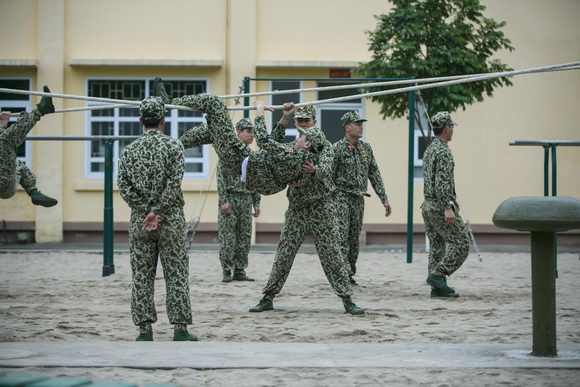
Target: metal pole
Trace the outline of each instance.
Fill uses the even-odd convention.
[[[115,271],[113,259],[113,232],[114,228],[113,219],[113,196],[112,192],[113,174],[113,145],[114,141],[109,139],[104,141],[105,148],[104,183],[104,228],[103,239],[104,243],[103,248],[103,277],[113,274]]]
[[[243,83],[244,89],[244,93],[246,93],[246,94],[250,92],[250,77],[244,77]],[[248,97],[244,97],[244,106],[249,106],[250,104],[250,98]],[[244,110],[244,118],[249,118],[249,110]]]
[[[549,166],[548,168],[549,160],[549,145],[545,145],[543,146],[544,150],[544,196],[549,196]]]
[[[556,331],[556,308],[555,275],[554,236],[552,232],[531,232],[532,298],[533,330],[533,345],[531,355],[538,356],[557,356]]]
[[[556,152],[557,144],[551,144],[552,168],[552,196],[557,196],[557,165]],[[558,278],[557,261],[558,242],[558,237],[557,232],[554,232],[553,235],[554,257],[555,278]]]
[[[414,142],[415,120],[415,92],[411,91],[409,94],[409,128],[408,139],[409,143],[408,156],[408,200],[407,223],[407,263],[412,263],[413,247],[413,208],[414,186]]]
[[[556,152],[557,144],[553,144],[551,145],[551,149],[552,155],[551,153],[552,159],[552,196],[557,196],[557,165]]]

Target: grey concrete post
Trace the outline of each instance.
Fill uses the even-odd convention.
[[[532,355],[539,356],[557,356],[556,329],[556,287],[555,272],[554,239],[552,232],[531,232],[531,262],[532,284],[532,306],[533,336]]]
[[[531,232],[532,303],[533,330],[533,339],[532,356],[557,356],[556,333],[556,290],[555,243],[554,232],[570,230],[580,228],[580,200],[568,197],[545,197],[516,197],[508,199],[500,204],[493,216],[493,222],[498,227]]]

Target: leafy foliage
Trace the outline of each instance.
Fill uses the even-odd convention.
[[[374,15],[378,22],[375,31],[366,31],[370,38],[369,49],[374,53],[370,62],[361,65],[356,73],[367,78],[425,78],[507,71],[514,70],[497,60],[491,59],[492,55],[500,49],[514,50],[509,39],[499,30],[507,24],[483,16],[482,12],[486,9],[476,0],[391,0],[394,6],[390,14],[384,15]],[[507,77],[427,89],[421,91],[423,99],[431,112],[444,111],[452,112],[483,100],[485,95],[491,97],[494,88],[513,85]],[[408,110],[408,97],[405,92],[374,97],[371,99],[381,104],[381,113],[392,118],[403,117]],[[385,87],[375,87],[371,91],[385,90]]]

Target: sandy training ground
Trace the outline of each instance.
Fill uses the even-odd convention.
[[[256,282],[221,283],[221,270],[217,251],[190,251],[190,282],[194,324],[188,328],[204,342],[227,343],[352,343],[352,358],[358,357],[357,343],[434,344],[514,344],[531,351],[532,341],[530,252],[483,252],[485,268],[481,268],[473,253],[449,282],[462,296],[457,299],[429,299],[430,288],[426,283],[427,253],[415,252],[412,264],[407,264],[405,252],[386,250],[361,252],[357,277],[358,282],[367,288],[355,288],[354,302],[368,312],[363,316],[345,315],[340,298],[335,296],[323,273],[316,253],[300,252],[282,293],[274,301],[275,310],[261,313],[247,313],[259,301],[274,258],[274,252],[251,251],[248,273]],[[103,254],[87,252],[10,252],[0,250],[0,349],[3,342],[107,342],[111,343],[133,341],[138,333],[131,320],[130,309],[131,276],[128,252],[115,253],[115,275],[102,277]],[[580,356],[575,367],[560,369],[538,367],[526,368],[486,368],[462,367],[461,362],[453,362],[446,367],[306,368],[237,368],[206,369],[178,368],[167,369],[108,367],[0,367],[0,372],[79,377],[125,382],[170,384],[181,386],[204,385],[266,386],[397,385],[578,385],[580,380]],[[565,252],[558,255],[557,304],[557,344],[580,343],[580,262],[578,252]],[[153,327],[156,341],[169,342],[172,337],[172,328],[166,317],[164,279],[159,268],[156,286],[156,297],[159,319]]]

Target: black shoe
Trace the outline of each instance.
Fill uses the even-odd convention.
[[[273,310],[273,301],[268,299],[267,300],[264,296],[260,301],[254,308],[249,309],[249,312],[261,312],[269,310]]]
[[[430,273],[426,281],[429,284],[441,290],[452,294],[455,293],[455,290],[449,287],[446,282],[445,277],[431,274]]]
[[[38,104],[36,105],[37,109],[41,114],[42,117],[46,114],[53,113],[55,112],[55,108],[52,101],[52,97],[47,96],[43,96]],[[47,93],[51,93],[50,92],[49,88],[45,85],[44,87],[43,85],[43,91]]]
[[[460,294],[456,293],[449,293],[437,288],[433,289],[432,288],[430,295],[431,298],[458,298]]]

